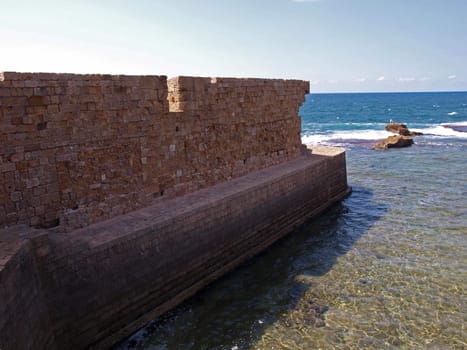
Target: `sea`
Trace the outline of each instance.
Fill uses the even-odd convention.
[[[188,349],[263,350],[282,349],[467,349],[467,92],[429,92],[423,93],[377,93],[309,94],[299,113],[302,119],[302,141],[306,144],[337,145],[346,148],[348,180],[353,191],[348,197],[268,249],[165,315],[151,322],[116,348],[157,350]],[[390,120],[406,124],[410,130],[422,132],[412,147],[379,151],[371,149],[375,143],[390,135],[384,128]]]

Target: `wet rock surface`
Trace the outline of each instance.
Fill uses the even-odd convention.
[[[378,150],[382,150],[392,148],[399,148],[411,146],[414,142],[412,136],[392,135],[394,136],[390,136],[381,142],[376,144],[375,143],[374,149]]]
[[[391,148],[399,148],[411,146],[414,142],[412,137],[422,135],[422,133],[418,132],[413,132],[409,130],[405,124],[391,122],[385,126],[385,130],[393,133],[398,134],[390,136],[381,142],[374,145],[373,149],[379,150],[383,150]]]
[[[283,321],[286,327],[321,327],[325,326],[325,312],[328,311],[329,307],[320,303],[316,301],[306,298],[300,301],[296,308],[289,313],[284,321]]]
[[[406,136],[410,136],[411,134],[409,130],[405,124],[399,123],[390,123],[385,126],[385,130],[389,132],[392,132],[397,134]]]

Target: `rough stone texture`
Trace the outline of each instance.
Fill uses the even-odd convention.
[[[106,348],[180,302],[289,232],[309,218],[319,213],[348,193],[344,151],[337,148],[316,147],[312,153],[284,163],[251,173],[224,183],[172,199],[165,198],[151,206],[71,232],[61,232],[55,228],[31,239],[27,227],[20,244],[30,247],[25,257],[22,249],[5,263],[16,270],[20,260],[29,263],[26,272],[29,279],[11,285],[9,295],[18,300],[12,303],[0,298],[0,308],[8,310],[2,314],[0,345],[1,350],[54,348],[63,349]],[[32,338],[41,340],[37,346],[31,346],[32,339],[18,348],[9,340],[27,333],[30,328]],[[26,309],[23,300],[35,300],[36,304],[22,322],[4,322],[19,317],[17,312]],[[26,296],[22,292],[23,284],[32,285]],[[2,269],[0,276],[2,282],[6,273]],[[19,272],[12,271],[6,275],[13,276]]]
[[[50,227],[60,225],[71,230],[120,215],[151,204],[161,197],[175,197],[243,175],[256,170],[298,157],[300,153],[300,120],[296,115],[309,87],[308,82],[293,80],[210,78],[182,77],[171,79],[168,84],[165,76],[129,76],[22,73],[5,72],[0,75],[0,227],[26,223],[35,227]]]
[[[383,150],[391,148],[398,148],[411,146],[414,143],[413,138],[415,136],[423,135],[422,133],[410,131],[405,124],[391,122],[385,126],[385,130],[391,132],[398,134],[398,135],[389,136],[384,140],[374,145],[373,149],[379,150]]]
[[[317,147],[311,153],[300,145],[300,120],[296,115],[308,89],[308,82],[281,80],[178,77],[169,81],[163,76],[140,77],[95,75],[0,73],[0,222],[0,240],[0,350],[19,350],[107,348],[151,319],[165,312],[289,232],[348,193],[344,153],[342,149]]]
[[[401,135],[406,136],[410,136],[410,132],[405,124],[400,123],[396,123],[392,122],[394,123],[390,123],[385,126],[385,130],[391,132]]]
[[[383,150],[391,148],[399,148],[411,146],[414,142],[413,141],[413,137],[411,136],[394,135],[388,137],[384,140],[381,142],[374,145],[374,149],[379,150]]]
[[[405,124],[391,122],[385,126],[385,130],[391,132],[404,136],[418,136],[423,135],[423,133],[410,131]]]
[[[16,349],[20,350],[25,349],[55,349],[54,342],[53,330],[39,277],[35,257],[34,244],[42,238],[39,232],[26,226],[17,226],[8,230],[4,230],[0,236],[0,349],[5,350]]]

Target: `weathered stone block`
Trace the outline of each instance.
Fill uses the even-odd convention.
[[[103,205],[103,215],[97,215],[101,220],[116,214],[105,198],[120,198],[121,205],[117,212],[126,212],[151,203],[145,193],[162,192],[166,195],[178,195],[229,179],[251,171],[297,157],[300,149],[299,122],[296,112],[308,87],[306,82],[277,80],[178,77],[167,82],[166,77],[137,77],[98,75],[36,74],[6,73],[0,88],[16,89],[13,96],[2,96],[0,112],[10,124],[2,128],[7,144],[2,144],[0,150],[24,145],[23,151],[25,162],[17,155],[12,156],[17,164],[4,166],[5,171],[24,170],[41,165],[53,165],[38,177],[41,184],[55,181],[60,197],[69,200],[70,186],[75,200],[82,204],[84,217],[93,206]],[[240,163],[253,154],[262,156],[241,169]],[[35,180],[22,176],[24,183],[39,191]],[[101,174],[106,174],[106,187],[95,187],[102,181]],[[138,193],[145,194],[135,202],[132,197]],[[255,125],[255,132],[248,133],[248,125]],[[277,106],[281,96],[287,97],[281,106]],[[66,208],[68,204],[64,201],[59,207]],[[263,133],[277,135],[268,138]],[[33,156],[30,151],[42,153]],[[12,153],[1,153],[8,157]],[[22,196],[31,202],[32,198]]]

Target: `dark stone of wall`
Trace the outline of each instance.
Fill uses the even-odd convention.
[[[46,233],[31,239],[24,239],[22,245],[11,258],[6,269],[0,272],[2,294],[7,287],[6,298],[0,298],[0,309],[5,310],[0,318],[0,350],[31,349],[48,349],[52,343],[59,349],[107,348],[155,317],[163,313],[286,234],[309,218],[319,213],[347,193],[344,151],[334,149],[326,154],[305,155],[299,159],[264,169],[230,181],[180,197],[162,201],[152,206],[71,232],[61,232],[57,229],[49,229]],[[34,340],[26,338],[15,344],[12,339],[24,337],[31,329]],[[4,283],[5,275],[18,281]]]
[[[53,328],[49,316],[48,309],[43,296],[43,291],[36,264],[34,248],[35,244],[34,239],[23,239],[17,235],[21,233],[27,236],[32,232],[28,227],[20,226],[6,231],[0,238],[0,342],[0,349],[4,350],[15,349],[22,350],[55,349],[54,343]]]

